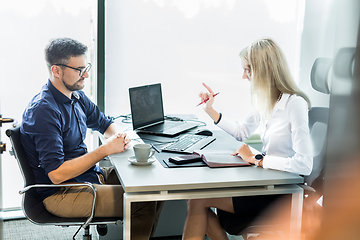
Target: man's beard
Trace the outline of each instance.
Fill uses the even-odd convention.
[[[72,85],[67,84],[63,79],[62,81],[65,87],[70,91],[75,91],[80,90],[84,88],[84,85],[80,86],[77,85],[80,81],[85,80],[83,78],[79,80],[74,84]]]

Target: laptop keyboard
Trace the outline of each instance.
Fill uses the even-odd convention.
[[[203,139],[208,138],[208,136],[199,135],[185,134],[178,139],[179,140],[168,145],[162,149],[163,151],[180,152],[184,151],[195,144]]]

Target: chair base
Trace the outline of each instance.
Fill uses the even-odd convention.
[[[83,240],[90,240],[92,239],[92,235],[90,233],[90,225],[89,225],[85,227],[83,236]],[[78,233],[82,227],[81,225],[78,230],[77,230],[73,236],[73,240],[77,240],[75,238]]]

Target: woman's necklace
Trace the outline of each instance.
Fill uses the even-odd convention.
[[[275,105],[279,103],[277,102],[279,102],[281,98],[283,93],[281,91],[279,95],[279,96],[275,104]]]

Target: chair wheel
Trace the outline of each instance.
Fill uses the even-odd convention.
[[[108,228],[106,224],[101,224],[97,225],[97,228],[96,228],[99,235],[101,236],[105,236],[107,234],[108,230]]]

